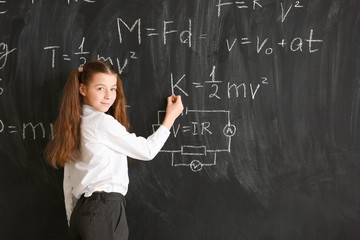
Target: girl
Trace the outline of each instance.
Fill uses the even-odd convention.
[[[64,167],[64,180],[63,185],[66,211],[68,223],[70,227],[70,234],[73,239],[92,239],[96,240],[128,239],[128,230],[124,206],[129,180],[128,175],[127,156],[135,159],[150,160],[158,153],[170,134],[170,129],[176,119],[184,109],[180,96],[168,96],[165,119],[160,127],[150,136],[146,139],[129,133],[129,124],[125,108],[125,101],[121,81],[110,64],[104,61],[92,61],[86,63],[83,67],[73,70],[70,75],[63,91],[59,115],[54,125],[54,138],[48,145],[46,151],[46,157],[53,167],[59,166]]]

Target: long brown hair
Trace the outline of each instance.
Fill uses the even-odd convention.
[[[80,148],[80,130],[82,102],[82,96],[79,91],[80,83],[88,86],[92,79],[92,76],[97,73],[101,73],[116,74],[117,78],[116,98],[113,104],[108,111],[107,114],[111,115],[129,130],[130,127],[125,107],[125,97],[123,91],[122,83],[120,77],[116,73],[111,64],[105,61],[99,60],[95,61],[90,61],[84,64],[81,73],[78,68],[73,70],[70,74],[62,93],[59,114],[54,124],[54,137],[48,144],[45,150],[45,158],[53,167],[57,168],[58,166],[63,167],[65,163],[71,161],[72,154]]]

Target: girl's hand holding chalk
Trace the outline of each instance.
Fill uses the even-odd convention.
[[[181,114],[183,110],[183,106],[182,102],[181,97],[180,95],[176,96],[177,95],[172,95],[167,98],[167,105],[165,118],[163,123],[162,124],[170,130],[170,129],[174,122],[177,117]]]

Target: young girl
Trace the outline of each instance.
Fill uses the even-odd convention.
[[[92,61],[86,63],[83,67],[73,70],[70,75],[63,91],[59,115],[54,125],[54,138],[48,145],[46,151],[46,157],[54,167],[60,166],[64,168],[64,180],[63,185],[66,211],[68,222],[70,226],[70,234],[73,239],[92,239],[97,240],[128,239],[128,230],[124,204],[129,182],[128,173],[127,156],[135,159],[150,160],[158,153],[170,134],[170,129],[176,119],[184,109],[180,96],[168,96],[165,119],[160,127],[150,136],[146,139],[129,133],[129,124],[125,108],[125,101],[121,81],[110,64],[104,61]]]

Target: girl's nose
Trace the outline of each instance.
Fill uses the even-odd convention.
[[[110,99],[110,96],[109,91],[106,91],[105,94],[104,98],[105,96],[105,99]]]

